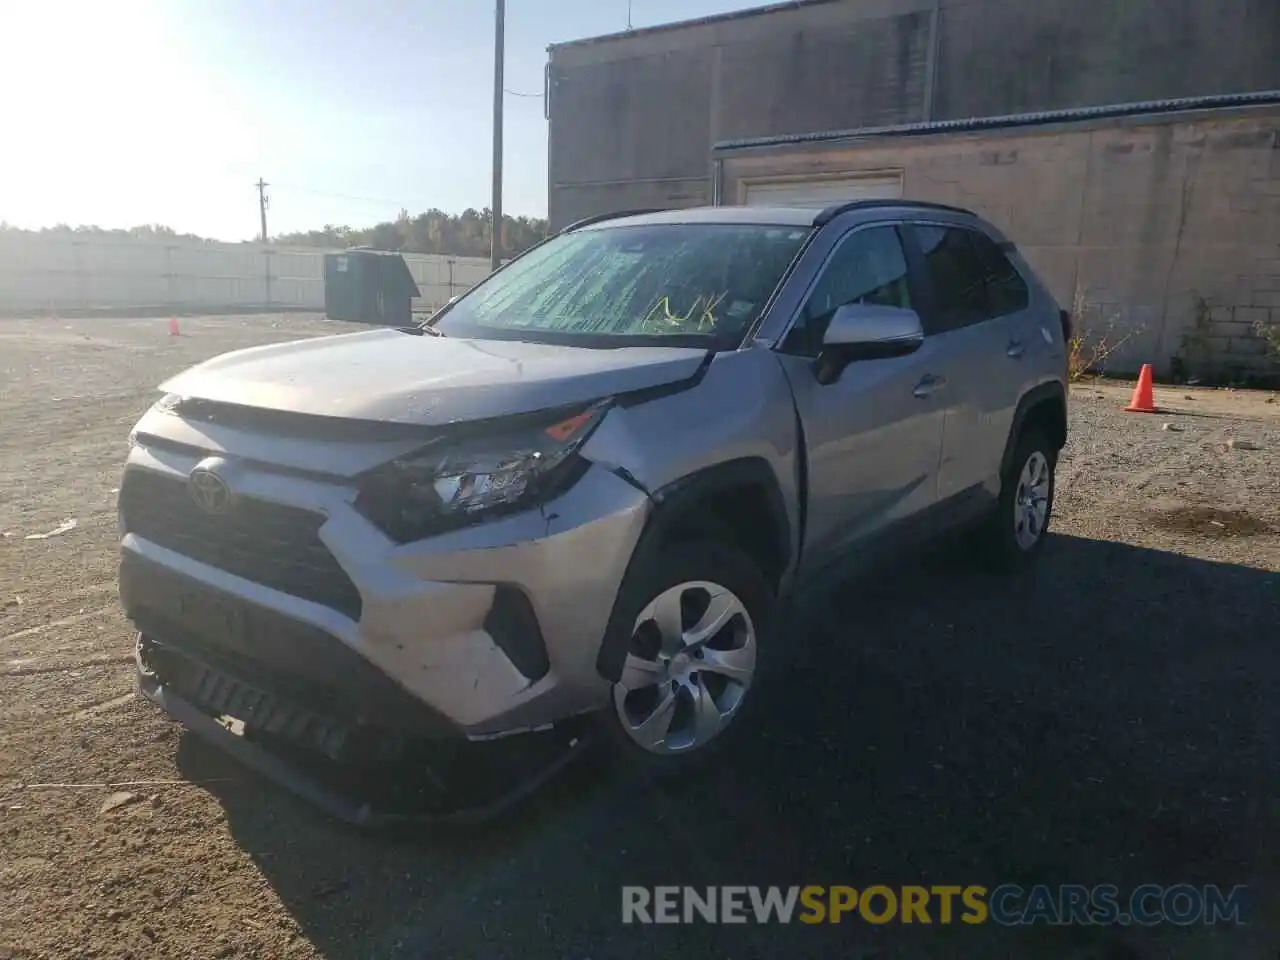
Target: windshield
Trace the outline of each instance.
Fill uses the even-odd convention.
[[[536,248],[462,297],[432,325],[447,335],[610,346],[657,343],[736,347],[759,315],[810,232],[808,227],[716,223],[639,225],[585,229],[556,237]]]

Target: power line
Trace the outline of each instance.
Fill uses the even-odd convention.
[[[273,185],[278,189],[319,197],[342,199],[354,201],[407,208],[411,206],[425,206],[429,208],[432,204],[422,200],[396,200],[385,198],[376,198],[315,189],[296,185],[278,183]]]
[[[543,92],[530,93],[526,92],[519,92],[504,88],[504,93],[518,97],[537,98],[541,98],[544,96]]]
[[[420,212],[437,209],[451,216],[455,216],[440,206],[438,201],[434,202],[419,199],[397,200],[354,195],[277,182],[273,184],[263,183],[263,187],[269,187],[279,190],[324,198],[333,198],[395,207],[408,210],[416,209]],[[267,196],[267,206],[270,207],[270,197]]]
[[[338,199],[410,209],[417,208],[421,210],[440,209],[439,201],[430,201],[418,198],[404,198],[400,199],[378,198],[317,189],[292,184],[278,183],[269,185],[279,190],[324,198]]]

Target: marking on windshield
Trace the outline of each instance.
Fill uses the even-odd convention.
[[[653,324],[662,324],[679,327],[686,325],[698,314],[695,327],[700,332],[708,327],[714,327],[717,321],[714,311],[728,295],[728,290],[713,297],[707,296],[700,295],[695,298],[689,309],[688,313],[683,316],[672,313],[669,296],[664,294],[653,305],[642,320],[642,326]]]

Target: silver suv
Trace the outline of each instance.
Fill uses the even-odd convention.
[[[747,730],[762,686],[789,655],[782,603],[801,584],[969,526],[985,555],[1009,568],[1025,564],[1041,549],[1053,502],[1055,460],[1066,439],[1066,347],[1070,320],[999,231],[968,211],[912,201],[864,201],[824,209],[714,208],[622,215],[577,223],[511,262],[420,327],[375,330],[244,350],[207,361],[162,385],[166,395],[136,425],[120,494],[122,604],[137,627],[141,690],[184,724],[339,815],[363,823],[404,815],[464,816],[520,793],[598,735],[655,773],[677,770]],[[375,770],[430,773],[407,801],[401,776],[375,796]]]

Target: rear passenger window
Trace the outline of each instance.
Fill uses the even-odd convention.
[[[1026,309],[1029,304],[1029,292],[1025,282],[1010,260],[995,242],[984,233],[971,232],[970,237],[984,266],[984,279],[987,290],[988,304],[992,316],[1003,316]]]
[[[907,277],[908,269],[900,238],[895,226],[886,226],[860,230],[846,237],[832,255],[783,344],[785,352],[814,356],[820,352],[823,336],[836,310],[846,304],[870,304],[908,308],[912,306]]]
[[[923,254],[933,293],[933,326],[940,330],[955,329],[1019,311],[1028,307],[1029,295],[1025,282],[997,244],[984,234],[967,229],[917,225],[914,232]]]

